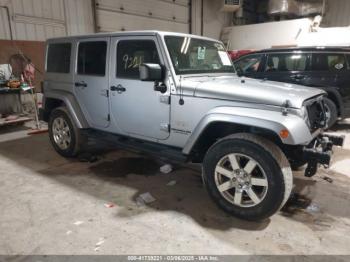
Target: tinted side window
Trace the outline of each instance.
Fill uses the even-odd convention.
[[[248,56],[241,59],[237,62],[236,61],[235,66],[239,68],[245,73],[253,72],[257,72],[261,63],[262,55],[251,55],[253,56]]]
[[[305,71],[307,68],[307,55],[305,54],[270,54],[268,57],[266,66],[265,71]]]
[[[347,66],[345,56],[342,54],[336,54],[314,53],[312,56],[312,69],[316,71],[333,71],[346,70]]]
[[[87,75],[91,75],[104,76],[106,69],[106,61],[107,43],[104,41],[98,41],[94,42],[83,42],[79,44],[78,57],[78,66],[77,70],[78,74]]]
[[[60,73],[69,73],[70,71],[70,66],[71,48],[71,44],[69,43],[59,43],[55,44],[50,44],[48,48],[47,61],[47,72]]]
[[[139,65],[143,63],[154,63],[159,64],[160,62],[157,49],[154,41],[150,40],[123,40],[118,42],[117,51],[117,70],[116,75],[120,78],[139,79]]]

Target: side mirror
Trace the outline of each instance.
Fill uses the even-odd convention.
[[[144,63],[139,66],[139,72],[140,80],[143,81],[159,81],[163,80],[163,70],[162,66],[158,64]]]

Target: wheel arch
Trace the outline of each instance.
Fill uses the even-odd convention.
[[[76,99],[73,95],[67,92],[54,91],[54,92],[51,91],[49,95],[45,95],[43,103],[44,107],[44,111],[43,118],[44,121],[48,121],[51,113],[54,109],[61,106],[65,106],[67,109],[72,118],[72,119],[78,128],[86,128],[90,127]]]
[[[226,110],[222,108],[203,117],[194,130],[183,148],[183,153],[192,157],[197,160],[201,160],[207,149],[217,140],[228,135],[236,133],[249,133],[256,134],[269,139],[279,145],[286,144],[290,145],[305,144],[312,140],[312,136],[304,121],[299,117],[292,115],[284,116],[281,112],[244,108],[225,108],[229,110]],[[280,130],[288,130],[289,136],[284,139],[279,136]],[[223,109],[226,113],[222,113]]]
[[[341,96],[338,91],[330,89],[326,89],[327,95],[328,98],[334,102],[338,110],[338,116],[342,117],[343,115],[344,107],[343,109],[343,104]]]
[[[271,130],[261,127],[252,126],[241,124],[222,121],[215,121],[208,124],[202,132],[196,141],[193,145],[189,153],[191,157],[193,162],[202,162],[206,153],[208,149],[220,139],[225,137],[229,135],[240,133],[248,133],[258,135],[274,142],[276,144],[281,146],[282,142],[280,138],[276,133]]]

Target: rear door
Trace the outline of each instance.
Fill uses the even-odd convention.
[[[337,85],[339,89],[339,91],[343,99],[344,111],[344,116],[349,118],[350,114],[350,54],[347,54],[346,56],[345,54],[346,60],[343,67],[341,68],[340,69],[341,65],[340,64],[336,65],[334,65],[338,75],[337,80]],[[340,62],[342,61],[341,59]]]
[[[311,72],[310,70],[309,74],[310,78],[309,79],[308,85],[313,86],[328,87],[327,92],[329,93],[333,91],[334,92],[333,96],[340,97],[343,103],[344,110],[343,115],[349,116],[350,112],[350,83],[349,76],[350,72],[348,63],[347,63],[345,54],[336,52],[316,52],[312,54]]]
[[[311,69],[309,73],[310,78],[308,84],[312,86],[331,87],[335,87],[337,86],[339,70],[344,70],[346,65],[345,64],[345,57],[343,54],[329,53],[320,53],[316,52],[311,54]]]
[[[139,68],[140,64],[145,63],[164,64],[160,50],[160,46],[155,36],[138,36],[136,37],[131,36],[127,37],[115,37],[111,39],[110,80],[110,93],[111,113],[112,121],[125,133],[131,136],[136,137],[165,140],[169,135],[170,107],[170,88],[163,94],[154,90],[155,82],[151,81],[141,81],[139,77]]]
[[[83,111],[85,116],[92,127],[101,128],[107,127],[109,124],[109,111],[108,88],[109,83],[107,58],[109,55],[109,42],[110,38],[93,38],[91,39],[78,41],[77,45],[76,60],[77,61],[76,65],[74,78],[75,92],[79,104]]]
[[[304,53],[271,53],[267,55],[264,71],[265,77],[269,80],[297,84],[305,85],[308,77],[306,72],[308,69],[308,55]]]

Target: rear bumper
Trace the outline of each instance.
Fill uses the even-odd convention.
[[[303,157],[307,162],[307,167],[305,171],[305,176],[310,177],[316,174],[317,170],[319,164],[326,166],[324,167],[329,167],[331,160],[333,151],[332,150],[333,146],[338,146],[342,147],[344,142],[344,136],[337,136],[321,134],[321,135],[317,136],[311,144],[303,149],[302,154],[303,152]]]

